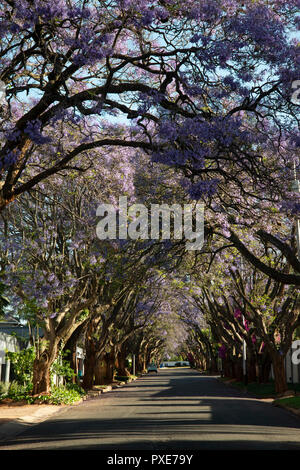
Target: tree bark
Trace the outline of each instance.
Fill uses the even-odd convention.
[[[126,366],[126,360],[127,356],[126,352],[121,349],[119,352],[117,356],[118,362],[118,375],[121,376],[130,376],[130,372],[128,370]]]
[[[85,390],[88,390],[92,388],[94,383],[94,376],[95,372],[96,360],[95,349],[93,341],[89,341],[86,345],[87,346],[86,353],[84,361],[84,375],[83,379],[82,386]]]
[[[50,370],[51,364],[49,360],[43,355],[40,359],[36,358],[33,365],[33,395],[42,394],[49,394],[51,390],[51,383]]]
[[[143,373],[147,371],[147,353],[145,353],[142,358],[142,371]]]
[[[247,369],[248,383],[256,382],[257,380],[257,375],[256,360],[254,355],[252,353],[248,361],[247,362]]]
[[[98,319],[94,317],[91,317],[87,325],[86,333],[85,338],[85,350],[84,371],[84,375],[82,385],[82,387],[86,390],[92,389],[94,384],[94,380],[96,361],[96,356],[97,348],[95,340],[94,335],[97,329]]]
[[[277,354],[279,355],[273,356],[272,361],[274,373],[275,383],[275,388],[276,394],[284,394],[288,389],[286,378],[286,374],[284,361],[284,357],[285,356]]]
[[[265,383],[269,382],[269,380],[271,369],[272,362],[270,357],[268,353],[266,351],[265,353],[261,354],[259,358],[260,370],[260,381],[261,383]]]
[[[142,373],[143,369],[143,362],[142,355],[140,352],[138,355],[137,353],[136,360],[136,371]]]
[[[51,378],[50,374],[51,366],[55,360],[57,356],[58,346],[58,341],[50,338],[47,349],[46,349],[41,352],[37,351],[37,354],[33,364],[33,395],[42,394],[49,394],[51,391]]]
[[[235,364],[235,376],[237,380],[237,381],[242,382],[243,380],[243,368],[242,359],[239,357],[238,357]]]
[[[105,358],[106,360],[106,380],[110,381],[111,383],[113,380],[114,374],[115,356],[114,352],[112,351],[109,353],[107,353]]]
[[[96,360],[95,369],[95,385],[101,385],[105,383],[106,374],[106,370],[105,363],[103,355],[102,355]]]
[[[213,354],[210,358],[210,371],[208,371],[212,374],[217,374],[218,372],[217,362],[215,357]]]

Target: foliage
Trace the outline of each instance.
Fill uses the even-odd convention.
[[[51,390],[51,394],[47,395],[42,395],[35,397],[35,401],[41,401],[48,404],[58,405],[63,404],[71,404],[80,400],[86,393],[78,386],[74,386],[73,384],[69,384],[66,386],[58,386],[60,387],[53,386]]]
[[[22,349],[21,351],[13,352],[7,352],[6,357],[11,361],[16,378],[17,384],[27,386],[32,382],[33,370],[33,364],[35,356],[35,352],[34,347],[31,347],[26,349]]]
[[[63,356],[68,354],[67,350],[65,352],[60,354],[54,362],[51,367],[51,378],[53,383],[53,375],[55,374],[58,376],[63,377],[66,382],[67,382],[71,381],[75,374],[73,369],[71,367],[69,361],[63,359]]]
[[[29,403],[33,403],[33,397],[31,396],[32,390],[32,383],[29,383],[26,385],[19,384],[17,381],[13,381],[10,385],[7,394],[3,397],[1,398],[8,398],[13,400],[14,401],[21,401],[25,400]]]
[[[7,358],[11,361],[16,378],[16,382],[20,385],[28,386],[32,382],[33,372],[33,365],[36,354],[34,346],[17,352],[7,352],[6,354]],[[74,376],[74,372],[70,365],[68,361],[63,359],[62,355],[61,353],[51,366],[51,378],[53,379],[54,374],[64,378],[65,381],[71,381]]]
[[[9,300],[6,296],[6,293],[7,287],[4,283],[0,281],[0,319],[4,314],[4,310],[9,304]]]
[[[51,404],[55,405],[66,404],[71,404],[81,399],[85,394],[84,390],[79,386],[75,384],[68,384],[65,386],[53,387],[50,394],[47,395],[43,394],[35,396],[32,396],[32,384],[28,384],[27,386],[20,385],[15,381],[10,384],[7,392],[0,395],[2,399],[8,398],[16,402],[21,401],[25,401],[29,404],[40,403]]]
[[[10,385],[9,383],[1,382],[0,380],[0,399],[7,395],[8,390]]]
[[[154,160],[173,165],[184,166],[191,171],[193,184],[188,184],[188,191],[194,196],[214,193],[218,177],[229,176],[224,159],[256,178],[259,164],[262,170],[268,169],[259,153],[266,149],[280,155],[281,147],[299,146],[293,122],[297,123],[296,106],[291,100],[291,82],[298,79],[297,31],[299,24],[297,0],[245,1],[194,0],[182,1],[117,0],[113,2],[21,0],[17,2],[4,1],[0,24],[2,81],[6,84],[7,112],[3,115],[1,164],[6,182],[3,188],[3,206],[50,175],[66,169],[74,171],[76,157],[98,147],[124,146],[152,150]],[[109,115],[120,116],[132,121],[125,139],[119,139],[121,126],[108,119]],[[213,173],[204,174],[207,167]]]

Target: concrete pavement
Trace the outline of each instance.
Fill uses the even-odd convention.
[[[18,406],[0,405],[0,443],[13,436],[15,436],[21,433],[30,427],[45,420],[63,410],[65,410],[66,406],[46,405],[24,405]]]

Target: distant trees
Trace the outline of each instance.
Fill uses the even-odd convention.
[[[114,365],[118,359],[118,368],[124,372],[129,338],[148,325],[152,315],[156,315],[161,282],[156,269],[170,270],[177,264],[184,251],[182,243],[173,244],[157,240],[98,240],[96,232],[96,206],[102,199],[115,204],[119,189],[118,179],[127,161],[128,170],[123,180],[123,190],[128,192],[130,198],[134,195],[134,168],[130,166],[126,152],[117,164],[113,161],[113,174],[105,167],[94,165],[81,175],[58,175],[45,183],[43,187],[21,197],[18,201],[3,212],[1,228],[3,240],[1,251],[5,280],[11,291],[12,303],[17,311],[22,309],[22,304],[30,306],[30,313],[35,323],[43,329],[44,335],[37,340],[33,374],[33,394],[48,393],[51,387],[50,374],[51,366],[60,352],[68,343],[73,351],[80,338],[85,344],[85,372],[82,385],[87,389],[93,386],[95,377],[99,381],[99,363],[108,362],[106,375],[112,379]]]
[[[242,366],[243,350],[243,341],[247,347],[247,372],[249,381],[268,381],[272,363],[274,373],[276,393],[282,394],[287,390],[286,374],[284,364],[285,356],[290,348],[300,323],[300,299],[298,290],[296,286],[287,286],[269,278],[246,262],[241,265],[241,257],[236,257],[235,248],[227,248],[227,256],[218,255],[218,260],[212,264],[209,273],[203,275],[201,263],[198,269],[194,266],[193,279],[184,295],[185,303],[181,315],[184,322],[188,325],[189,333],[188,343],[195,358],[209,370],[214,368],[218,359],[222,359],[224,373],[241,380],[243,376]],[[266,265],[277,266],[281,261],[281,253],[269,252],[262,260]]]

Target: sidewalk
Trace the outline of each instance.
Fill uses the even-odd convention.
[[[124,382],[114,382],[106,386],[106,389],[98,388],[95,386],[89,391],[87,395],[77,402],[69,405],[64,405],[30,404],[31,405],[13,402],[7,404],[0,403],[0,443],[6,440],[23,432],[27,428],[43,421],[63,410],[80,404],[86,399],[100,397],[102,393],[110,392],[127,384]],[[138,378],[135,378],[127,382],[129,383]]]
[[[34,425],[46,419],[71,405],[48,405],[44,404],[40,405],[32,405],[0,404],[0,442],[2,442],[13,436],[18,435],[29,427]]]

